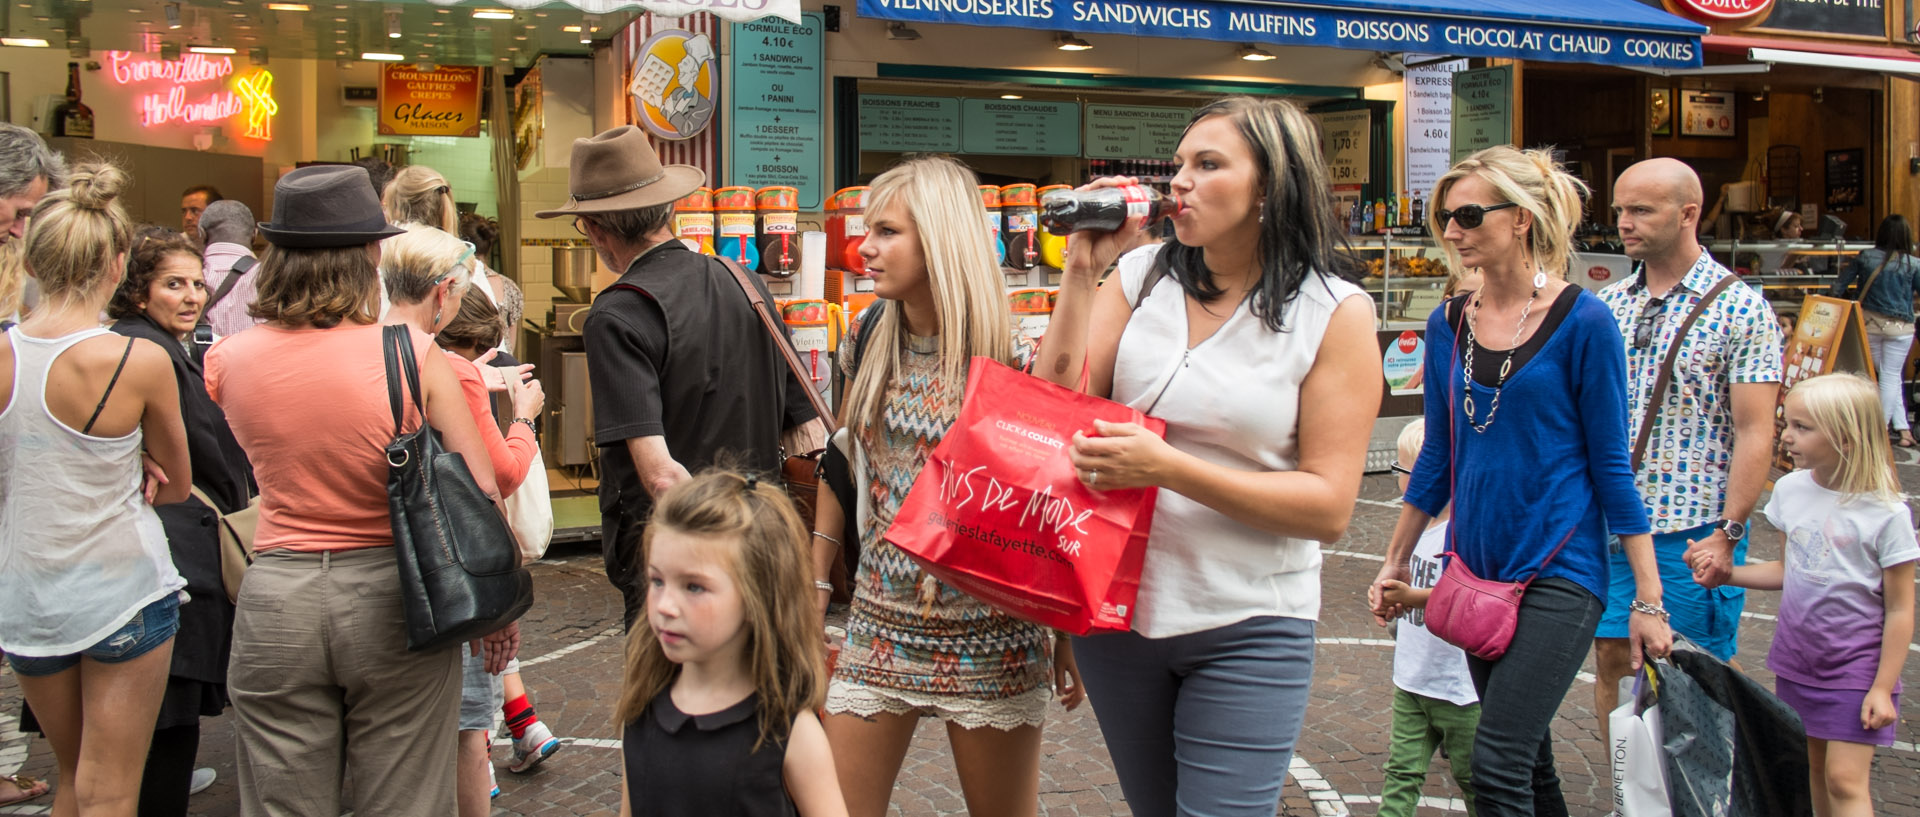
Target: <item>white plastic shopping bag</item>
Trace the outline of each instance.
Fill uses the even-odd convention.
[[[1662,737],[1657,696],[1644,669],[1632,684],[1632,695],[1623,695],[1623,702],[1609,715],[1610,749],[1614,788],[1614,812],[1619,817],[1670,817],[1671,809],[1668,798],[1668,778],[1662,748]]]

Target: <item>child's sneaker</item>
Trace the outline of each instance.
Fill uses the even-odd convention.
[[[487,764],[489,772],[489,779],[491,788],[490,799],[497,798],[501,791],[495,779],[495,774],[492,763]]]
[[[507,769],[510,773],[525,774],[530,772],[561,747],[561,743],[543,722],[537,721],[526,729],[524,736],[513,741],[512,761]]]

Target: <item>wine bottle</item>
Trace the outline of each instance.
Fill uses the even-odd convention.
[[[68,83],[64,102],[54,110],[52,118],[52,135],[56,137],[94,138],[94,115],[91,109],[82,102],[79,67],[78,62],[70,62],[68,66]]]

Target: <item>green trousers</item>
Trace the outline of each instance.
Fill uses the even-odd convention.
[[[1437,748],[1445,747],[1453,776],[1463,793],[1469,817],[1475,815],[1475,797],[1471,782],[1471,757],[1480,711],[1480,704],[1460,706],[1444,700],[1414,694],[1395,687],[1389,758],[1384,770],[1385,783],[1379,813],[1380,817],[1414,817],[1431,759]]]

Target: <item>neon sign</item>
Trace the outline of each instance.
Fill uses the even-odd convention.
[[[173,123],[211,123],[244,115],[243,137],[271,141],[271,120],[279,110],[271,92],[272,74],[263,69],[232,80],[232,87],[190,97],[190,87],[219,81],[235,73],[232,58],[194,54],[172,61],[151,59],[132,52],[114,51],[108,53],[111,80],[118,85],[160,84],[164,88],[138,95],[136,105],[142,127],[155,127]]]

